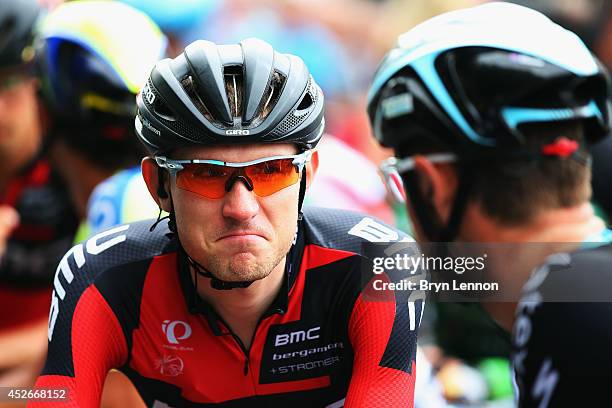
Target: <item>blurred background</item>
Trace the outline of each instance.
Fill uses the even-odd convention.
[[[168,55],[174,56],[195,39],[205,39],[220,43],[231,43],[255,36],[272,44],[275,49],[301,56],[325,94],[327,134],[320,146],[320,169],[307,198],[307,204],[343,208],[368,213],[409,232],[410,228],[403,206],[393,202],[380,179],[376,166],[391,153],[378,147],[371,136],[365,111],[367,90],[379,62],[395,42],[397,36],[424,20],[443,12],[484,2],[474,0],[118,0],[144,12],[158,25],[168,38]],[[513,406],[509,362],[509,338],[475,306],[429,304],[420,335],[419,371],[416,406],[426,407],[465,406]],[[579,35],[608,68],[612,67],[612,0],[534,0],[515,2],[538,10]],[[46,341],[46,324],[35,325],[36,314],[8,324],[8,317],[0,313],[0,386],[26,386],[40,367]],[[612,147],[609,141],[596,147],[593,178],[595,206],[607,220],[612,212]],[[127,219],[99,222],[99,213],[84,216],[82,210],[77,212],[80,218],[89,217],[104,227]],[[38,0],[46,13],[63,3],[56,0]],[[0,306],[9,304],[14,299],[0,286]],[[6,204],[6,193],[0,177],[0,204]],[[121,406],[109,398],[106,406]],[[13,0],[0,0],[1,8]],[[156,217],[155,207],[147,217]],[[91,188],[84,195],[89,199]],[[106,190],[97,190],[103,197]],[[48,311],[48,303],[41,308]]]

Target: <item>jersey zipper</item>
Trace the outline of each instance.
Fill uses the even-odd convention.
[[[228,324],[224,320],[218,313],[217,316],[219,320],[220,320],[237,343],[239,346],[245,357],[244,371],[243,369],[244,376],[247,376],[249,368],[250,362],[250,348],[247,349],[241,339],[236,335]],[[258,321],[255,327],[251,344],[252,345],[254,341],[257,334],[258,329],[262,321],[267,318],[274,314],[284,314],[284,311],[281,309],[276,309],[270,313],[264,313]]]
[[[246,348],[246,347],[240,338],[235,334],[231,328],[219,314],[215,312],[218,320],[222,322],[224,326],[235,341],[238,345],[245,357],[245,362],[243,371],[245,376],[248,374],[248,371],[250,360],[249,354],[250,350]]]

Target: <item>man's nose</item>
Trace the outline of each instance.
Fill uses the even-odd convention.
[[[222,211],[224,217],[231,218],[240,221],[244,221],[249,220],[255,216],[259,211],[259,205],[255,193],[248,188],[249,180],[246,180],[243,176],[239,176],[234,180],[230,186],[230,190],[225,193]]]

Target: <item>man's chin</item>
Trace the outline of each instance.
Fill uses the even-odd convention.
[[[258,259],[262,259],[259,253],[254,251],[245,251],[243,252],[236,252],[231,254],[226,257],[229,261],[230,269],[232,266],[249,265],[256,265]]]
[[[267,273],[264,271],[245,268],[241,268],[239,269],[231,269],[224,272],[219,278],[220,279],[227,282],[251,282],[263,279],[269,275],[269,272]]]

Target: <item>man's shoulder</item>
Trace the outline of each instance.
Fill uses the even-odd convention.
[[[608,329],[612,324],[612,294],[609,289],[612,285],[612,244],[607,244],[566,253],[553,254],[535,271],[525,286],[522,298],[518,305],[513,335],[515,346],[518,350],[527,349],[533,358],[548,356],[560,367],[569,364],[580,364],[568,358],[568,350],[579,349],[586,355],[592,352],[596,354],[612,340],[612,332]],[[598,356],[610,360],[612,354],[606,353]]]
[[[402,242],[414,242],[414,239],[405,233],[371,216],[346,210],[315,207],[304,207],[304,219],[306,239],[306,243],[325,247],[357,253],[362,253],[364,244]]]
[[[167,226],[167,222],[161,222],[153,231],[149,230],[154,220],[146,220],[138,222],[116,226],[98,233],[84,241],[73,246],[64,256],[58,268],[56,280],[63,274],[67,280],[71,280],[71,276],[78,277],[91,283],[107,271],[126,266],[137,262],[150,260],[157,256],[176,250],[176,241]]]
[[[571,262],[574,267],[579,267],[585,273],[603,274],[606,277],[612,280],[612,268],[609,267],[612,265],[612,242],[606,243],[585,243],[581,249],[571,253]],[[612,239],[612,231],[610,234]]]
[[[532,298],[536,296],[541,298],[542,302],[612,302],[612,294],[608,289],[612,284],[612,244],[589,244],[578,250],[572,252],[556,253],[548,257],[544,263],[534,270],[530,278],[524,286],[524,295]]]
[[[518,306],[513,333],[513,365],[520,390],[519,395],[522,406],[544,406],[546,400],[550,406],[581,405],[591,405],[603,395],[608,399],[602,380],[609,378],[609,366],[612,362],[612,354],[608,351],[612,338],[612,295],[608,294],[612,278],[612,245],[606,245],[567,253],[553,254],[543,265],[538,268],[526,285],[524,294]]]

